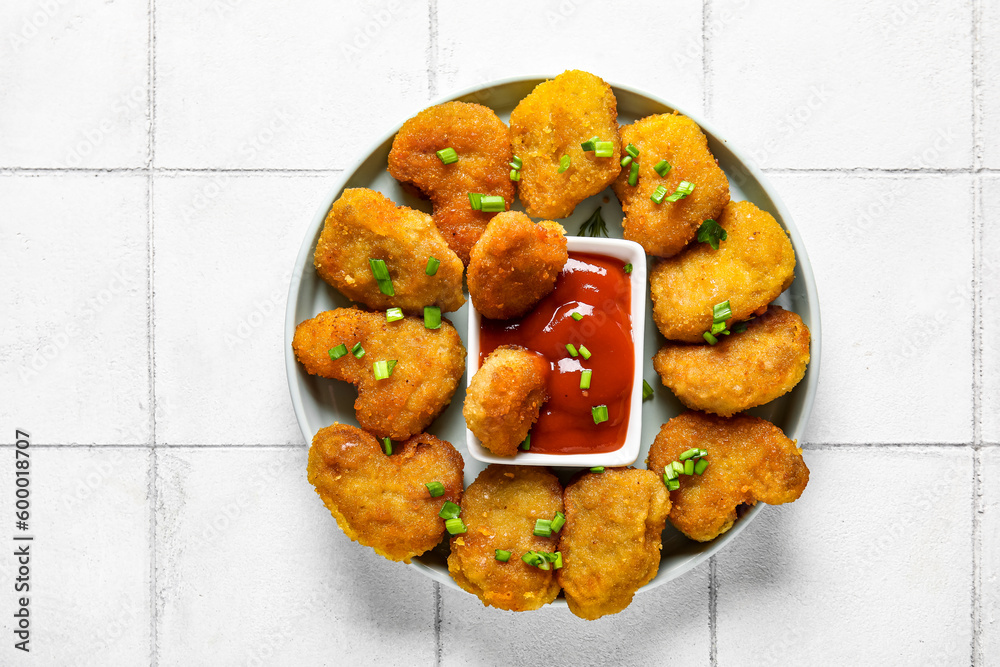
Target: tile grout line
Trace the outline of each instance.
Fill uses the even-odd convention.
[[[434,581],[435,624],[434,622],[435,650],[435,667],[441,667],[443,659],[443,647],[441,639],[441,632],[443,612],[443,601],[441,593],[441,584]]]
[[[713,667],[717,667],[718,663],[717,648],[717,567],[716,556],[712,555],[709,560],[709,633],[710,637],[709,654],[709,664]]]
[[[973,251],[972,255],[973,319],[972,342],[973,346],[972,408],[973,430],[973,468],[971,510],[972,514],[972,564],[971,665],[981,665],[984,659],[981,642],[982,614],[982,520],[981,511],[982,381],[983,306],[982,283],[982,231],[984,226],[982,218],[982,166],[983,162],[981,90],[981,19],[983,10],[981,0],[972,0],[972,47],[971,60],[972,82],[972,100],[973,162],[974,174],[972,188]]]
[[[147,152],[147,180],[148,258],[147,264],[148,278],[148,304],[147,347],[149,360],[150,459],[149,499],[150,507],[150,667],[158,667],[158,585],[157,516],[159,497],[156,443],[155,315],[155,283],[154,212],[155,136],[156,110],[155,29],[155,0],[149,0],[148,11],[148,58],[149,122]]]

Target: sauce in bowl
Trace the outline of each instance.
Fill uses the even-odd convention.
[[[632,328],[630,276],[625,273],[622,261],[613,257],[570,251],[568,260],[557,280],[554,290],[529,313],[520,319],[498,321],[482,318],[480,334],[480,363],[496,348],[503,345],[519,345],[540,354],[549,362],[550,371],[547,387],[550,398],[543,406],[538,420],[531,430],[531,452],[551,454],[576,454],[612,452],[622,447],[627,434],[635,366]],[[609,419],[599,424],[594,423],[592,407],[606,405]],[[586,369],[592,370],[589,389],[580,389],[582,372]],[[580,352],[574,358],[567,349],[567,343],[590,352],[589,360]],[[573,319],[574,312],[582,316],[580,320]]]

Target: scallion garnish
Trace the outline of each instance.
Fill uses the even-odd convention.
[[[628,186],[636,186],[638,178],[639,170],[639,164],[636,160],[631,163],[630,170],[628,180]]]
[[[723,322],[732,317],[732,313],[729,300],[724,301],[713,306],[713,322]]]
[[[521,176],[519,170],[512,169],[509,173],[509,177],[511,181],[517,182],[521,180]]]
[[[590,139],[582,143],[581,146],[582,150],[586,152],[590,151],[594,151],[599,138],[598,136],[595,136]]]
[[[568,170],[571,165],[571,158],[567,153],[560,158],[558,173],[563,173]]]
[[[460,506],[451,501],[446,501],[439,512],[439,517],[446,519],[449,519],[458,517],[461,511]]]
[[[694,472],[698,475],[702,475],[709,463],[707,459],[702,458],[697,461],[695,465]]]
[[[729,333],[726,329],[725,321],[721,322],[717,322],[712,325],[710,332],[713,336],[717,336],[720,334],[724,334],[728,335]]]
[[[537,519],[535,525],[533,532],[534,536],[549,537],[552,533],[551,520]]]
[[[553,532],[557,532],[565,525],[566,519],[565,515],[561,512],[556,512],[554,518],[550,521],[551,531]]]
[[[592,407],[592,415],[595,425],[608,421],[609,417],[608,413],[608,409],[606,405],[601,405]]]
[[[520,448],[525,451],[530,451],[531,434],[529,432],[528,434],[522,443],[521,442]]]
[[[468,192],[468,196],[470,201],[470,205],[473,210],[482,210],[481,198],[484,196],[480,193]]]
[[[396,360],[381,360],[373,363],[373,370],[376,380],[381,380],[389,378],[396,363]]]
[[[654,166],[654,170],[659,176],[664,177],[671,170],[672,166],[665,160],[661,160]]]
[[[578,349],[579,353],[585,360],[589,360],[591,358],[592,354],[584,345],[580,345]]]
[[[578,235],[583,236],[597,237],[600,236],[608,237],[607,227],[601,213],[600,205],[594,212],[581,226]]]
[[[372,272],[378,284],[380,291],[384,294],[390,296],[395,295],[393,286],[385,261],[381,259],[371,259],[370,257],[369,261]]]
[[[437,481],[433,481],[425,484],[429,492],[431,497],[439,497],[444,494],[445,488],[442,483]]]
[[[687,181],[681,181],[674,193],[670,195],[666,198],[666,201],[671,202],[675,202],[688,196],[692,193],[695,187],[694,184]]]
[[[404,315],[400,307],[395,307],[387,310],[386,315],[387,322],[392,322],[400,320],[404,318]]]
[[[679,474],[683,474],[684,470],[683,464],[677,461],[672,461],[671,465],[675,473]]]
[[[456,151],[452,147],[448,147],[435,152],[443,164],[447,165],[458,161],[458,157]]]
[[[590,388],[591,383],[592,369],[584,369],[581,374],[580,385],[580,389],[585,390]]]
[[[466,533],[467,529],[461,518],[456,517],[445,520],[445,527],[449,534],[453,535]]]
[[[386,455],[391,455],[393,451],[391,438],[386,436],[383,440],[383,450]]]
[[[555,559],[553,562],[554,569],[561,569],[563,566],[563,561],[561,551],[554,552]]]
[[[669,481],[677,478],[678,474],[673,468],[672,466],[666,466],[664,472],[664,477],[665,481]]]
[[[667,487],[669,491],[679,490],[680,485],[679,480],[675,479],[667,481]]]
[[[352,347],[351,351],[354,356],[359,359],[365,356],[365,351],[362,346],[360,342],[358,342]]]
[[[654,390],[644,378],[643,383],[643,391],[642,396],[643,400],[647,400],[654,396]]]
[[[693,460],[689,459],[684,462],[684,474],[689,476],[694,474],[695,464]]]
[[[514,155],[511,162],[508,164],[514,169],[519,170],[523,167],[523,162],[521,158],[515,155]]]
[[[719,250],[719,242],[727,239],[727,232],[714,220],[710,219],[704,221],[699,228],[696,239],[700,242],[707,243],[715,250]]]
[[[485,212],[500,212],[505,211],[506,207],[505,201],[502,196],[482,195],[481,198],[481,210]]]
[[[426,306],[424,309],[424,326],[428,329],[437,329],[441,327],[442,321],[440,307],[432,306]]]
[[[342,343],[333,348],[328,351],[329,356],[331,360],[336,360],[346,355],[348,351],[346,345]]]
[[[682,453],[679,458],[680,461],[683,462],[697,455],[700,449],[696,448],[691,448]]]
[[[495,549],[495,560],[502,562],[508,562],[511,555],[511,551],[505,550]]]
[[[632,163],[633,159],[631,156],[627,155],[621,159],[620,164],[622,168],[627,167]]]
[[[425,270],[425,274],[429,276],[434,276],[436,273],[440,265],[440,261],[431,255],[428,260]]]
[[[582,320],[583,316],[581,313],[577,312],[572,312],[571,316],[575,321],[579,321]]]
[[[566,349],[569,354],[573,357],[577,357],[578,353],[577,349],[574,345],[570,344],[566,344]]]
[[[630,263],[626,263],[623,268],[624,272],[628,275],[633,271],[633,265]]]
[[[734,333],[740,333],[746,331],[748,326],[748,322],[744,321],[745,322],[740,322],[734,325],[731,330]]]
[[[595,143],[594,154],[595,152],[595,157],[609,157],[613,156],[614,150],[614,143],[611,141],[599,141]]]
[[[650,198],[653,202],[657,204],[661,204],[663,200],[667,193],[667,189],[663,184],[657,186],[653,193],[651,194]]]
[[[626,147],[626,153],[633,158],[637,158],[639,154],[639,150],[634,144],[630,143]]]
[[[605,468],[604,466],[598,466],[594,467],[591,467],[590,470],[591,473],[599,474],[604,472]]]
[[[707,331],[703,333],[703,337],[710,345],[714,345],[719,341],[716,337]]]

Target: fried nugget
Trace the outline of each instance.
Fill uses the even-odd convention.
[[[473,248],[468,269],[468,282],[470,297],[477,310],[485,317],[496,319],[507,319],[524,315],[553,290],[558,276],[568,258],[565,230],[557,223],[546,221],[535,224],[525,213],[509,211],[497,215],[488,225],[485,232]]]
[[[649,116],[621,129],[622,145],[634,144],[639,150],[639,169],[637,186],[628,185],[630,168],[623,169],[613,186],[625,214],[623,225],[625,238],[640,243],[649,254],[664,257],[674,256],[694,237],[703,221],[717,218],[730,199],[728,180],[708,148],[706,137],[697,124],[688,117],[676,113]],[[657,187],[664,186],[668,195],[674,193],[683,180],[695,185],[692,194],[676,202],[663,201],[658,205],[650,199]],[[662,159],[672,166],[663,178],[654,168]]]
[[[668,518],[675,527],[692,540],[708,541],[729,530],[737,518],[737,507],[742,504],[752,505],[759,501],[774,505],[792,502],[800,497],[809,479],[809,471],[795,442],[786,437],[778,427],[760,418],[744,415],[727,418],[696,412],[685,412],[664,424],[650,449],[646,467],[662,476],[666,465],[676,460],[689,448],[706,449],[708,465],[702,475],[679,475],[680,489],[671,492],[672,507]]]
[[[510,116],[512,149],[523,162],[519,190],[521,201],[530,216],[555,219],[569,216],[581,201],[600,192],[613,182],[620,172],[621,146],[618,131],[616,99],[610,85],[592,74],[577,70],[571,70],[540,84],[516,106]],[[611,157],[597,157],[594,151],[584,151],[580,145],[595,136],[614,145]],[[563,156],[570,156],[570,167],[560,174],[560,161]]]
[[[756,312],[760,312],[793,282],[795,263],[795,255],[788,235],[771,215],[747,201],[728,203],[717,223],[727,232],[727,239],[720,242],[718,251],[706,243],[698,243],[672,258],[660,260],[650,273],[651,296],[654,304],[653,315],[660,332],[668,339],[687,342],[703,342],[703,332],[710,330],[713,323],[713,306],[729,300],[732,315],[726,326],[748,319]]]
[[[541,356],[518,346],[511,345],[497,348],[485,360],[472,379],[467,391],[463,412],[468,427],[488,450],[498,456],[515,456],[518,448],[539,416],[541,405],[547,400],[546,383],[550,364]]]
[[[390,560],[407,562],[431,549],[442,540],[446,523],[438,515],[445,500],[460,504],[463,490],[463,458],[451,444],[428,434],[417,435],[396,446],[391,456],[385,455],[375,437],[356,427],[334,424],[319,431],[313,439],[308,461],[308,479],[347,536]],[[425,484],[438,481],[445,488],[442,496],[432,498]]]
[[[566,523],[561,532],[559,546],[564,566],[556,573],[571,611],[579,617],[590,620],[622,611],[630,604],[636,591],[656,575],[660,560],[661,536],[670,507],[669,496],[661,480],[650,471],[630,468],[608,468],[602,473],[585,473],[565,489]]]
[[[715,346],[667,342],[654,357],[653,364],[664,385],[670,388],[680,401],[689,408],[726,416],[769,402],[789,392],[804,376],[810,357],[810,332],[797,314],[772,305],[765,314],[749,322],[746,331],[728,336],[719,336],[719,341]]]
[[[297,325],[292,345],[297,359],[310,374],[353,383],[357,387],[358,397],[355,403],[356,417],[363,428],[380,438],[389,437],[395,440],[403,440],[424,430],[449,403],[464,373],[466,351],[454,326],[445,318],[437,330],[426,329],[422,318],[408,317],[389,324],[384,313],[375,313],[349,308],[324,312]],[[377,380],[374,375],[373,362],[395,360],[388,379]],[[349,352],[334,361],[329,352],[343,343],[349,351],[359,342],[365,354],[360,358]]]
[[[426,109],[404,123],[395,138],[388,159],[388,168],[394,178],[417,189],[432,200],[434,221],[449,245],[464,263],[468,263],[470,251],[494,213],[472,210],[468,196],[470,192],[503,197],[508,207],[514,202],[515,187],[509,176],[512,157],[508,128],[490,108],[478,104],[459,102],[449,102]],[[445,165],[435,152],[449,147],[456,150],[458,161]]]
[[[484,469],[465,492],[461,515],[468,532],[452,537],[448,565],[451,576],[461,588],[477,596],[485,605],[512,611],[524,611],[537,609],[553,601],[560,591],[551,564],[545,564],[546,569],[525,563],[521,558],[530,551],[552,553],[556,550],[557,534],[547,537],[535,536],[533,532],[538,519],[550,520],[563,509],[562,488],[557,478],[544,468],[493,464]],[[509,561],[503,562],[496,559],[496,550],[510,551]]]
[[[316,247],[314,259],[317,274],[347,297],[374,309],[397,307],[411,313],[421,313],[424,306],[437,306],[444,312],[456,311],[465,301],[462,283],[463,263],[451,250],[429,216],[422,212],[396,205],[379,192],[363,188],[345,190],[339,199],[332,204]],[[394,296],[382,293],[369,263],[370,259],[384,259],[392,282]],[[441,262],[433,277],[426,274],[428,261],[432,256]]]

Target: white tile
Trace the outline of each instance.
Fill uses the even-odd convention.
[[[4,210],[0,233],[5,261],[0,264],[0,309],[4,323],[0,331],[0,421],[14,420],[36,432],[37,441],[48,444],[135,444],[149,441],[148,266],[147,182],[144,176],[113,175],[0,176],[0,197]],[[11,442],[9,433],[3,433],[0,442]]]
[[[834,444],[838,442],[967,443],[972,439],[972,184],[970,176],[870,177],[854,175],[774,175],[772,179],[801,233],[815,273],[822,316],[822,353],[818,394],[804,441]]]
[[[292,168],[343,168],[355,160],[359,151],[419,108],[427,99],[428,10],[426,3],[397,0],[365,0],[348,3],[330,3],[323,0],[301,0],[279,11],[271,4],[226,0],[211,3],[184,0],[156,5],[157,95],[156,124],[156,162],[163,167]]]
[[[4,100],[0,107],[0,167],[138,167],[145,164],[148,144],[148,10],[147,1],[109,2],[98,0],[40,0],[0,3],[0,36],[0,87]]]
[[[24,663],[66,666],[148,664],[150,653],[150,509],[148,495],[150,453],[149,449],[109,448],[28,448],[30,480],[28,531],[16,533],[34,536],[32,541],[13,542],[9,531],[4,533],[4,556],[0,561],[0,584],[6,595],[0,628],[5,638],[2,654],[4,664]],[[11,447],[0,448],[2,488],[0,512],[14,521],[15,455]],[[13,647],[15,596],[28,595],[30,654],[23,655]],[[28,545],[29,557],[27,581],[16,581],[25,575],[15,569],[13,552],[22,545]],[[30,591],[14,592],[15,583],[30,585]]]
[[[812,476],[804,494],[795,504],[765,508],[759,518],[731,545],[717,557],[718,665],[783,665],[821,662],[841,664],[968,664],[971,651],[972,574],[971,507],[972,458],[970,448],[898,449],[852,448],[841,450],[805,451]]]
[[[330,183],[329,177],[214,175],[156,178],[154,216],[156,361],[157,433],[158,442],[169,444],[274,444],[303,442],[288,396],[283,359],[285,306],[292,268],[307,225]]]
[[[440,0],[437,5],[439,49],[437,83],[438,93],[517,75],[555,75],[567,69],[584,69],[612,83],[628,85],[649,92],[694,113],[701,113],[703,100],[702,23],[702,1],[680,0],[667,6],[653,0],[629,3],[629,17],[647,16],[650,20],[632,20],[609,12],[608,5],[584,0],[554,0],[547,2],[516,0],[498,5],[450,0]]]
[[[972,155],[971,0],[876,3],[859,0],[817,4],[783,0],[725,0],[713,6],[712,15],[717,21],[727,9],[731,18],[710,42],[710,119],[737,145],[747,150],[762,167],[824,167],[946,168],[971,166]]]
[[[982,222],[980,271],[982,295],[982,371],[981,402],[982,436],[985,442],[1000,443],[1000,318],[996,317],[1000,309],[1000,239],[994,231],[1000,224],[1000,179],[995,176],[983,177],[982,188]]]
[[[1000,76],[1000,14],[1000,4],[993,2],[981,2],[980,7],[981,16],[980,23],[980,44],[977,56],[980,64],[980,73],[981,125],[982,135],[980,143],[982,150],[983,166],[994,168],[1000,167],[1000,147],[997,142],[1000,138],[1000,89],[994,83]]]
[[[550,606],[534,611],[517,613],[484,607],[474,595],[442,587],[441,664],[453,666],[538,664],[587,665],[661,665],[666,664],[693,665],[708,664],[710,647],[708,611],[708,565],[704,564],[678,579],[651,590],[638,593],[629,607],[620,613],[593,621],[577,618],[565,606],[558,608]]]
[[[390,664],[433,664],[435,651],[433,583],[405,564],[390,562],[345,537],[306,480],[306,448],[241,449],[157,449],[160,502],[157,523],[157,581],[159,665],[198,665],[209,655],[215,664]]]
[[[981,571],[980,575],[981,633],[980,649],[983,656],[1000,656],[1000,449],[992,446],[981,450],[980,478],[982,486],[982,506],[985,510],[981,516],[982,550],[980,560]]]

